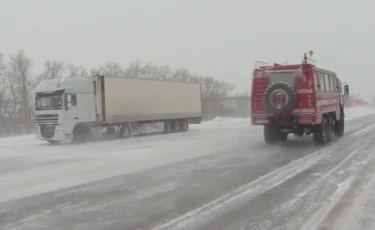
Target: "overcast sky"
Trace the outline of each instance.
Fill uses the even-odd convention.
[[[57,59],[69,63],[81,64],[88,68],[96,67],[108,61],[116,61],[126,66],[131,60],[153,61],[159,64],[168,64],[173,68],[185,66],[195,73],[212,76],[237,84],[237,91],[250,90],[251,74],[254,61],[259,60],[283,63],[300,62],[304,52],[311,49],[315,52],[314,57],[319,67],[337,72],[339,77],[350,84],[352,93],[359,94],[367,99],[372,99],[375,81],[374,74],[375,60],[374,56],[375,46],[375,3],[368,0],[354,1],[324,0],[305,1],[299,0],[140,0],[0,0],[0,51],[8,55],[22,48],[33,59],[36,72],[46,59]]]

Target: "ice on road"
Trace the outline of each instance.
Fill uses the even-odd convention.
[[[67,144],[52,146],[38,140],[32,135],[0,139],[0,229],[209,229],[215,230],[229,229],[374,229],[375,198],[374,194],[375,180],[372,176],[375,171],[375,108],[365,107],[346,109],[346,126],[345,136],[324,147],[314,146],[310,137],[295,138],[291,135],[286,144],[273,146],[264,145],[261,127],[252,126],[249,119],[217,118],[199,125],[192,125],[188,132],[165,135],[156,134],[124,140],[111,140],[77,145]]]

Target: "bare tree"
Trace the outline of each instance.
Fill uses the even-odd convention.
[[[0,76],[2,77],[4,72],[6,68],[6,66],[4,62],[4,54],[2,53],[0,53]]]
[[[189,81],[189,82],[196,83],[202,83],[204,81],[204,77],[199,75],[191,75]]]
[[[217,100],[227,96],[234,88],[235,86],[234,84],[226,83],[227,82],[217,80],[212,77],[205,77],[203,81],[202,88],[203,92],[203,97],[209,99],[213,100]]]
[[[100,69],[96,68],[94,68],[89,71],[91,75],[102,75],[103,74],[101,69],[99,68]]]
[[[135,60],[130,63],[128,67],[124,72],[125,76],[130,77],[141,77],[153,79],[171,79],[172,77],[172,73],[171,68],[167,65],[163,65],[159,66],[152,62],[149,62],[143,66],[139,60]]]
[[[178,68],[178,69],[174,71],[173,75],[172,75],[175,80],[182,81],[186,81],[186,82],[190,81],[191,75],[187,68],[185,67],[182,67]]]
[[[202,104],[204,118],[205,117],[208,117],[210,119],[212,113],[219,114],[222,112],[222,102],[221,104],[222,99],[226,97],[233,89],[235,85],[234,84],[230,84],[223,81],[219,81],[215,79],[212,77],[203,77],[202,76],[201,81]]]
[[[147,64],[143,66],[142,71],[142,73],[143,77],[147,78],[156,79],[158,78],[158,70],[159,70],[158,66],[151,62],[148,62]]]
[[[69,78],[82,77],[87,75],[88,73],[86,69],[87,68],[85,68],[81,65],[82,66],[78,66],[74,64],[68,64],[67,67],[68,72],[68,76]]]
[[[142,77],[142,69],[141,62],[138,60],[131,62],[128,67],[125,71],[125,76],[130,77],[136,78],[138,77]]]
[[[100,73],[106,75],[106,76],[117,77],[123,77],[125,75],[122,67],[119,63],[115,62],[108,62],[103,66],[99,69],[99,71]]]
[[[22,115],[22,98],[20,94],[18,89],[20,88],[17,81],[13,76],[11,71],[7,73],[7,82],[6,86],[8,90],[8,93],[6,99],[5,114],[8,119],[9,124],[11,128],[11,132],[12,134],[16,134],[18,132],[17,125],[19,119]]]
[[[172,73],[171,68],[167,65],[163,65],[158,67],[157,78],[160,79],[170,79],[172,77]]]
[[[6,117],[5,113],[6,113],[7,106],[6,89],[6,83],[5,72],[6,68],[3,57],[4,57],[3,53],[0,53],[0,136],[7,135],[9,134],[9,131],[7,127]]]
[[[54,79],[61,79],[64,69],[64,63],[61,61],[51,60],[47,60],[44,64],[44,68],[43,73],[39,76],[39,80]]]
[[[20,98],[20,102],[21,110],[22,115],[24,124],[23,124],[27,132],[31,130],[32,124],[32,109],[31,107],[32,91],[35,86],[35,81],[33,81],[31,74],[32,61],[25,53],[22,49],[14,55],[10,55],[10,61],[9,65],[10,67],[8,71],[8,78],[14,88],[16,94],[18,94]]]

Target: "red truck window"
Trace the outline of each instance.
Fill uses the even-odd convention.
[[[334,92],[335,91],[334,82],[334,77],[331,75],[329,75],[330,89],[331,92]]]
[[[325,82],[325,84],[326,92],[330,92],[329,78],[327,74],[323,74]]]
[[[318,75],[315,71],[314,74],[314,79],[315,91],[318,92],[320,91],[320,84],[319,80]]]
[[[326,86],[324,76],[322,73],[319,73],[320,88],[321,93],[322,92],[326,92],[327,90],[326,91]]]

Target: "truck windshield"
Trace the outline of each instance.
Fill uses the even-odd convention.
[[[61,110],[62,108],[62,93],[55,93],[53,94],[37,94],[36,99],[36,110]]]

